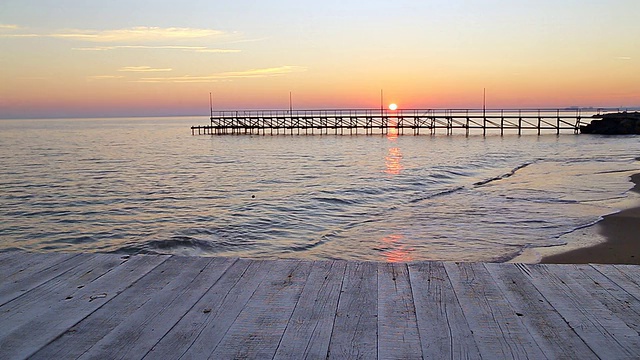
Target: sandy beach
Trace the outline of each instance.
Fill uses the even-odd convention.
[[[605,216],[603,220],[594,225],[597,231],[608,240],[603,243],[589,247],[572,250],[564,253],[543,257],[540,262],[549,264],[558,263],[588,263],[611,264],[633,264],[640,265],[640,206],[628,209],[617,213]],[[632,191],[640,193],[640,174],[631,175],[631,180],[635,185]]]

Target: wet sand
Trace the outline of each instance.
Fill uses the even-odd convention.
[[[607,240],[606,242],[593,246],[569,251],[564,253],[543,257],[540,262],[549,264],[558,263],[564,264],[571,263],[625,264],[633,264],[640,265],[640,205],[638,207],[627,209],[617,213],[605,216],[603,220],[596,224],[597,231],[604,236]],[[635,185],[632,191],[640,193],[640,174],[631,175],[631,180]]]

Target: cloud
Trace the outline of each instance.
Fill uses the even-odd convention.
[[[203,76],[195,76],[189,75],[174,77],[153,77],[143,78],[137,81],[140,82],[152,82],[156,83],[161,82],[186,83],[203,82],[210,82],[222,80],[248,78],[257,78],[279,76],[297,72],[302,72],[307,70],[307,67],[295,66],[287,66],[278,67],[244,70],[245,71],[225,72]]]
[[[11,24],[0,24],[0,30],[17,30],[21,28],[17,25]]]
[[[168,28],[152,27],[134,27],[134,28],[110,30],[99,31],[85,30],[71,30],[64,32],[48,35],[52,37],[69,38],[74,38],[87,41],[98,42],[118,42],[139,41],[143,42],[150,41],[175,40],[179,40],[200,38],[216,36],[221,36],[225,32],[209,29],[182,28],[172,27]]]
[[[0,34],[0,38],[36,38],[41,36],[37,34]]]
[[[21,38],[38,37],[39,35],[37,34],[24,32],[20,33],[16,32],[24,29],[18,25],[12,24],[0,24],[0,38],[4,37],[7,38]]]
[[[129,66],[118,69],[118,71],[123,72],[168,72],[173,70],[170,68],[153,68],[149,66]]]
[[[627,56],[620,56],[615,58],[617,60],[632,60],[632,58]]]
[[[83,51],[108,51],[122,49],[141,49],[164,50],[173,50],[188,51],[208,53],[237,53],[242,50],[230,49],[224,49],[210,48],[203,46],[186,46],[168,45],[158,46],[136,45],[121,45],[119,46],[96,46],[92,47],[72,48],[72,50]]]
[[[46,37],[68,39],[92,42],[147,42],[173,40],[182,40],[212,37],[218,37],[229,34],[222,31],[210,29],[171,27],[164,28],[160,27],[148,27],[140,26],[131,28],[106,30],[70,29],[49,33],[44,33],[0,34],[0,37]],[[21,28],[14,25],[2,25],[1,29],[9,29],[16,30]]]
[[[87,79],[91,81],[96,80],[104,80],[117,79],[124,78],[124,76],[110,75],[97,75],[93,76],[88,76]]]
[[[204,49],[199,49],[195,50],[196,52],[205,53],[236,53],[240,52],[240,50],[232,49],[218,49],[210,48],[206,48]]]

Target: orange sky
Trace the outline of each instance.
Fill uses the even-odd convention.
[[[635,18],[640,11],[638,0],[588,1],[502,1],[385,1],[263,2],[159,1],[115,1],[100,3],[82,1],[4,0],[0,8],[0,118],[159,115],[207,115],[209,110],[209,92],[213,92],[215,109],[262,108],[288,109],[291,91],[294,108],[377,108],[380,104],[380,89],[384,89],[385,103],[396,102],[402,108],[481,108],[484,87],[487,91],[487,107],[563,107],[567,106],[640,107],[640,29]]]

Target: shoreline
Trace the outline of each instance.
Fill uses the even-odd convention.
[[[593,229],[606,239],[606,241],[592,246],[579,248],[560,253],[543,256],[539,262],[543,264],[585,264],[589,263],[606,264],[627,264],[640,265],[640,205],[635,206],[616,213],[604,216],[602,220],[594,225]],[[631,176],[631,180],[635,186],[630,190],[636,193],[640,193],[640,173]]]

